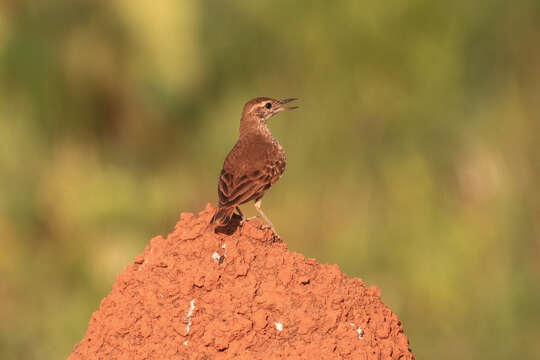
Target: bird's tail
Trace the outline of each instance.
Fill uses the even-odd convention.
[[[233,207],[219,207],[217,211],[210,222],[210,224],[214,224],[217,226],[225,226],[229,224],[235,208]]]

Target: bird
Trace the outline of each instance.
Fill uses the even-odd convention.
[[[267,126],[267,121],[273,116],[281,112],[295,109],[299,106],[283,106],[297,99],[291,98],[280,100],[267,97],[258,97],[249,101],[244,105],[241,118],[238,140],[226,157],[219,176],[218,185],[218,192],[219,206],[210,223],[216,226],[227,226],[236,210],[241,218],[241,223],[247,220],[238,206],[253,200],[257,211],[276,235],[279,237],[272,223],[264,213],[261,208],[262,199],[266,191],[283,175],[286,165],[286,157],[284,149],[273,136]]]

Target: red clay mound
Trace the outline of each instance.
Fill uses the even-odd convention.
[[[284,243],[274,239],[270,230],[260,230],[261,221],[248,221],[231,235],[214,234],[207,226],[214,211],[209,205],[199,216],[184,213],[174,232],[165,239],[160,236],[153,238],[143,253],[119,275],[110,294],[102,301],[99,311],[93,314],[85,337],[74,349],[68,360],[85,359],[274,359],[278,358],[299,359],[414,359],[401,324],[396,315],[382,303],[378,289],[374,287],[367,289],[362,280],[347,278],[336,265],[322,265],[297,253],[290,252]]]

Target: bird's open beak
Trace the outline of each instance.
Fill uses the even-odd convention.
[[[298,106],[291,106],[289,107],[281,106],[295,100],[297,100],[297,98],[288,98],[290,99],[286,99],[279,101],[279,106],[276,110],[275,113],[279,112],[291,110],[298,108]]]

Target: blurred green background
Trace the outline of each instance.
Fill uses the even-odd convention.
[[[536,0],[437,3],[423,0],[371,2],[349,1],[142,1],[0,1],[0,352],[1,359],[65,359],[84,334],[91,315],[120,273],[155,235],[171,233],[180,212],[200,212],[208,201],[216,204],[216,180],[224,157],[236,139],[242,105],[254,96],[299,97],[300,110],[272,118],[270,128],[288,152],[288,166],[285,175],[266,196],[262,205],[291,249],[324,262],[339,264],[343,271],[381,288],[383,299],[402,320],[412,348],[419,359],[534,359],[540,352],[540,157],[540,2]],[[251,205],[243,207],[249,216],[255,213]]]

